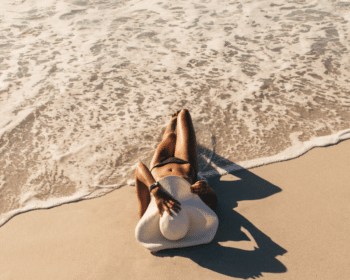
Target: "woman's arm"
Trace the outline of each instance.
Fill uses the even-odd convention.
[[[142,192],[148,194],[148,203],[143,203],[148,206],[149,200],[149,196],[151,193],[154,197],[160,216],[164,213],[162,212],[167,211],[170,216],[172,216],[170,209],[174,210],[177,214],[181,209],[181,203],[174,198],[170,195],[162,190],[161,186],[154,187],[150,193],[149,188],[152,184],[156,182],[153,176],[148,168],[141,162],[139,162],[136,168],[136,180],[139,180],[141,182],[140,186],[142,186]],[[147,209],[143,209],[144,211]]]
[[[141,162],[139,162],[136,167],[136,171],[135,174],[138,179],[148,188],[154,183],[156,182],[153,176],[147,167]]]
[[[199,196],[205,204],[213,210],[215,211],[216,209],[218,200],[216,195],[213,189],[210,188],[206,181],[197,181],[196,183],[192,185],[191,190],[192,193],[199,195]]]

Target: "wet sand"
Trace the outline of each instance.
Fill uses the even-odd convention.
[[[33,211],[16,216],[0,228],[0,279],[100,279],[230,279],[234,277],[246,279],[262,275],[266,279],[347,279],[350,272],[349,264],[350,239],[349,206],[350,188],[350,140],[324,148],[315,148],[297,159],[233,173],[228,175],[211,179],[210,183],[218,194],[220,206],[217,211],[220,221],[218,233],[212,243],[191,248],[165,251],[153,255],[137,243],[134,237],[134,230],[137,222],[136,196],[134,187],[126,186],[100,198],[69,204],[46,210]]]

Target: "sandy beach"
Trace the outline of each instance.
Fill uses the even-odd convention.
[[[336,145],[323,148],[316,148],[296,159],[252,169],[240,171],[220,177],[212,178],[210,184],[218,194],[220,206],[217,211],[220,221],[219,229],[213,243],[185,249],[163,251],[153,255],[137,243],[134,236],[134,230],[137,223],[136,197],[134,187],[126,186],[100,198],[67,204],[51,209],[33,211],[16,216],[0,228],[0,280],[15,279],[206,279],[224,279],[237,278],[246,279],[262,276],[266,279],[348,279],[349,272],[350,228],[349,220],[350,174],[348,170],[350,163],[350,141],[344,141]]]

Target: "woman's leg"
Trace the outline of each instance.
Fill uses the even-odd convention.
[[[151,161],[150,166],[152,170],[153,166],[170,157],[174,157],[175,148],[176,140],[176,136],[175,131],[177,123],[177,118],[178,112],[175,112],[172,116],[170,121],[163,135],[161,143],[159,144]]]
[[[194,184],[197,180],[198,165],[197,156],[197,146],[195,133],[191,117],[189,111],[183,108],[179,114],[178,114],[176,130],[176,136],[177,136],[174,155],[176,157],[188,161],[194,169],[195,172],[194,177]]]
[[[171,118],[166,128],[166,129],[163,134],[162,139],[163,139],[168,135],[166,134],[172,133],[176,133],[177,118],[178,114],[181,111],[176,111],[176,112],[172,114]]]

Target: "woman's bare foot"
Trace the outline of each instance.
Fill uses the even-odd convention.
[[[177,117],[180,112],[180,110],[177,110],[179,111],[175,111],[172,115],[172,118],[176,117],[177,119]]]

